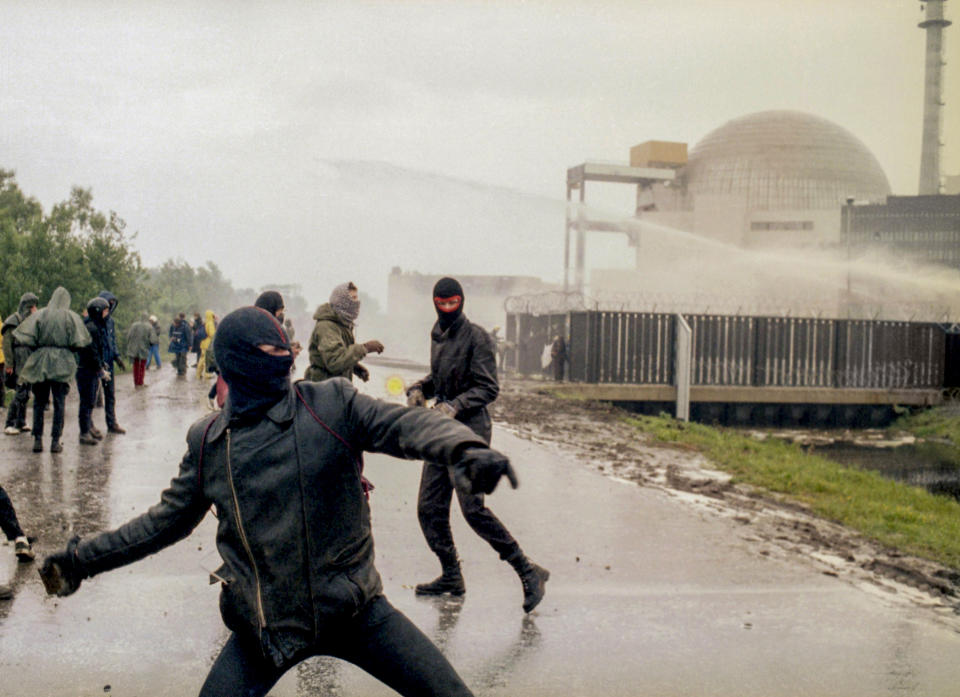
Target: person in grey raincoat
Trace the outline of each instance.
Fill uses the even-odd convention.
[[[143,387],[147,360],[150,354],[151,346],[159,342],[159,338],[152,324],[148,321],[149,315],[144,311],[139,321],[133,323],[128,329],[126,337],[126,351],[132,362],[134,387]]]
[[[4,320],[2,328],[2,340],[5,359],[5,369],[4,380],[9,380],[16,393],[8,408],[4,432],[7,435],[18,435],[25,430],[26,411],[30,393],[30,385],[19,376],[31,351],[29,347],[21,345],[13,337],[14,330],[28,317],[38,310],[39,298],[33,293],[27,292],[21,296],[17,312],[13,313]]]
[[[56,287],[47,306],[29,317],[14,330],[14,338],[20,343],[33,349],[22,370],[21,378],[30,383],[34,398],[33,419],[34,453],[43,451],[44,411],[52,393],[53,403],[53,421],[51,431],[51,452],[62,452],[61,438],[64,422],[64,406],[70,383],[74,379],[77,367],[75,352],[91,343],[91,337],[80,315],[70,309],[70,294],[64,287]]]
[[[354,341],[353,326],[359,314],[360,302],[357,286],[350,282],[336,286],[332,292],[329,301],[318,308],[313,317],[316,323],[309,342],[308,352],[310,363],[305,373],[305,380],[320,381],[335,377],[343,377],[350,380],[354,374],[364,381],[369,380],[369,370],[359,362],[370,352],[383,353],[384,347],[379,340],[370,340],[361,344]]]

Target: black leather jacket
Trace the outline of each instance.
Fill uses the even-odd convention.
[[[453,324],[445,331],[440,328],[439,323],[435,323],[431,332],[431,373],[409,388],[419,387],[427,399],[434,398],[451,403],[457,411],[456,419],[466,424],[489,443],[492,431],[491,421],[486,405],[494,401],[499,393],[494,345],[489,333],[479,326],[470,322],[462,313]]]
[[[350,618],[383,590],[375,566],[369,506],[361,485],[360,464],[363,451],[380,452],[401,458],[425,459],[453,465],[464,448],[485,446],[474,433],[457,422],[429,410],[390,404],[359,393],[345,379],[336,378],[320,383],[299,381],[293,389],[256,424],[238,428],[229,428],[229,400],[223,412],[200,419],[188,430],[188,448],[176,477],[150,510],[117,529],[80,542],[76,551],[83,573],[90,576],[138,560],[189,535],[213,503],[218,517],[217,546],[223,560],[221,614],[229,629],[258,638],[264,654],[279,666],[316,639],[332,621]]]

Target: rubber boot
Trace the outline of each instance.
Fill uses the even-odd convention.
[[[523,610],[527,613],[531,612],[543,599],[545,592],[545,584],[550,575],[549,571],[531,562],[520,550],[505,559],[516,571],[522,583],[524,593]]]
[[[448,593],[454,596],[462,596],[465,592],[465,584],[461,571],[459,561],[443,565],[442,573],[439,577],[428,583],[418,584],[415,589],[416,595],[440,595]]]

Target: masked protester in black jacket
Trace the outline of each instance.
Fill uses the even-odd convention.
[[[431,332],[431,373],[410,387],[407,392],[409,406],[424,406],[427,399],[435,398],[433,409],[467,425],[486,443],[490,443],[492,427],[486,405],[494,401],[499,391],[496,368],[495,348],[490,334],[479,326],[470,322],[463,313],[464,297],[462,287],[454,278],[443,278],[434,286],[433,299],[438,319]],[[514,538],[494,514],[485,506],[483,494],[458,486],[445,463],[427,459],[423,466],[418,499],[418,518],[428,545],[441,561],[442,575],[432,582],[416,585],[416,593],[422,595],[465,594],[465,586],[449,522],[452,495],[455,490],[463,514],[470,526],[499,553],[500,557],[512,565],[520,577],[524,593],[523,610],[530,613],[542,599],[550,572],[529,561]]]
[[[329,654],[354,663],[404,695],[468,695],[472,694],[432,642],[385,599],[374,561],[369,509],[361,470],[363,451],[382,452],[401,458],[426,458],[449,466],[462,487],[489,494],[503,474],[516,486],[516,478],[506,457],[488,448],[471,430],[435,412],[389,404],[358,393],[346,379],[290,384],[291,349],[277,319],[265,310],[249,306],[228,314],[219,325],[214,341],[218,364],[230,390],[224,409],[193,424],[178,474],[153,508],[114,531],[70,541],[66,550],[46,558],[41,572],[48,594],[70,595],[84,579],[133,562],[187,537],[214,504],[218,519],[217,545],[224,564],[214,575],[222,580],[221,615],[232,633],[201,689],[201,697],[223,695],[263,696],[289,668],[312,655]]]

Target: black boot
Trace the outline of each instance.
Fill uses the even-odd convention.
[[[42,438],[36,437],[34,441],[33,448],[32,447],[33,452],[43,452],[43,447]]]
[[[59,453],[63,451],[63,447],[59,439],[51,439],[50,452],[53,453]]]
[[[451,564],[443,564],[442,575],[428,583],[418,584],[415,589],[416,595],[441,595],[447,593],[454,596],[462,596],[465,592],[465,585],[460,568],[460,563],[457,561]]]
[[[517,551],[505,559],[511,564],[518,574],[522,583],[524,594],[523,610],[529,614],[543,599],[545,592],[545,584],[550,575],[549,571],[531,562],[521,551]]]

